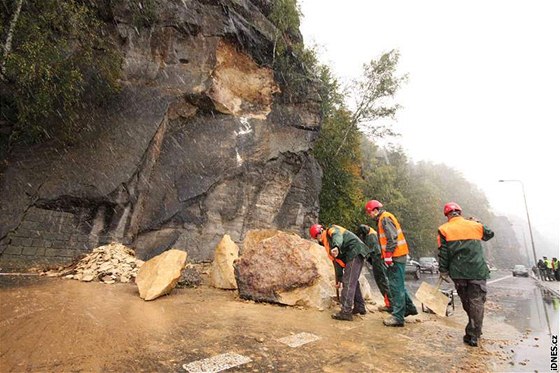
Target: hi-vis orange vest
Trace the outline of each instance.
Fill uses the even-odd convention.
[[[321,241],[326,250],[328,258],[332,261],[336,261],[342,268],[345,268],[345,263],[341,260],[332,256],[330,252],[331,250],[330,245],[328,239],[328,234],[330,233],[331,237],[334,230],[332,226],[331,228],[323,230],[321,234]],[[340,226],[336,226],[343,234],[346,230],[346,229]]]
[[[481,240],[484,234],[484,229],[482,224],[459,217],[454,217],[439,227],[439,232],[444,236],[446,241],[448,242],[464,240]],[[438,233],[438,248],[441,247],[441,238]]]
[[[396,257],[407,255],[409,251],[403,232],[399,223],[394,215],[386,211],[384,211],[380,216],[378,220],[378,233],[379,241],[381,246],[382,256],[385,254],[387,245],[387,239],[382,223],[383,220],[387,218],[391,219],[397,230],[397,245],[394,252],[393,251],[393,256]]]

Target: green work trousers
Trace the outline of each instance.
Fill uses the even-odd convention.
[[[372,267],[372,273],[377,286],[379,290],[384,297],[386,296],[390,299],[390,295],[387,277],[386,272],[386,268],[383,262],[383,260],[380,255],[370,255],[367,260]]]
[[[390,299],[392,311],[392,315],[400,322],[404,322],[404,318],[409,314],[416,313],[417,310],[408,293],[405,286],[405,263],[393,262],[393,265],[387,268],[387,275],[389,283],[389,288],[391,296]]]

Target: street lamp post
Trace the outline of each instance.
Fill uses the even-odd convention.
[[[529,231],[530,235],[532,248],[534,257],[535,267],[537,264],[537,257],[534,242],[532,230],[530,220],[528,208],[526,198],[524,186],[523,182],[520,180],[499,180],[499,182],[517,182],[521,183],[524,200]]]

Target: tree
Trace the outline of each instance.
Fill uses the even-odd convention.
[[[323,83],[320,92],[322,100],[322,108],[323,121],[321,132],[314,149],[314,155],[320,163],[323,171],[322,188],[320,196],[320,221],[326,225],[335,223],[351,228],[357,226],[359,219],[359,206],[362,202],[361,156],[359,146],[360,133],[355,127],[347,135],[349,140],[336,157],[333,152],[339,144],[339,140],[350,123],[352,113],[344,106],[344,97],[340,92],[340,85],[325,65],[319,68],[319,77]]]
[[[369,181],[363,179],[362,145],[363,131],[378,138],[394,134],[393,132],[375,123],[377,119],[393,117],[400,106],[388,103],[386,99],[392,97],[407,77],[396,77],[396,68],[400,54],[394,50],[384,54],[378,59],[364,65],[364,72],[362,77],[353,83],[354,90],[349,93],[357,99],[356,110],[350,110],[346,104],[348,94],[343,93],[338,82],[325,66],[319,75],[323,83],[322,102],[323,125],[314,153],[323,169],[323,183],[320,198],[320,220],[324,223],[336,223],[355,229],[363,219],[364,191],[369,190],[363,185]]]
[[[17,23],[23,2],[23,0],[17,0],[13,14],[10,22],[9,27],[6,33],[6,39],[3,48],[2,59],[0,63],[0,79],[5,81],[6,64],[6,60],[11,50],[14,30]]]
[[[352,128],[359,127],[366,136],[371,139],[397,135],[388,126],[384,126],[374,122],[383,118],[390,118],[394,119],[396,113],[401,105],[391,103],[389,99],[394,97],[395,94],[404,82],[408,79],[407,75],[401,76],[397,76],[396,71],[400,55],[398,51],[392,50],[389,52],[385,53],[377,60],[373,60],[363,66],[363,73],[362,77],[354,81],[352,85],[353,89],[352,94],[356,101],[356,107],[353,113],[348,127],[335,154],[336,157],[344,145]]]
[[[2,62],[2,80],[0,84],[0,121],[9,124],[8,144],[23,142],[32,143],[55,137],[62,140],[81,130],[79,118],[80,112],[85,112],[87,105],[94,105],[102,103],[118,91],[117,81],[120,71],[121,57],[107,36],[105,25],[99,17],[99,11],[94,2],[84,2],[76,0],[38,0],[15,3],[16,7],[21,5],[21,11],[16,23],[13,16],[9,28],[0,30],[4,34],[13,42],[8,46],[4,44],[4,53],[6,57]],[[6,134],[2,134],[4,143]]]

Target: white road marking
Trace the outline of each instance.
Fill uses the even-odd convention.
[[[513,277],[512,275],[508,275],[508,276],[503,277],[495,280],[489,281],[486,283],[489,284],[493,283],[504,280],[505,279],[511,278]]]
[[[286,344],[290,347],[294,348],[320,339],[320,337],[316,335],[309,333],[303,332],[293,335],[292,335],[278,339],[279,342]]]
[[[227,369],[251,362],[252,360],[248,357],[233,353],[226,353],[224,354],[218,355],[208,358],[192,362],[187,364],[183,364],[182,368],[191,373],[211,373],[220,372]]]

